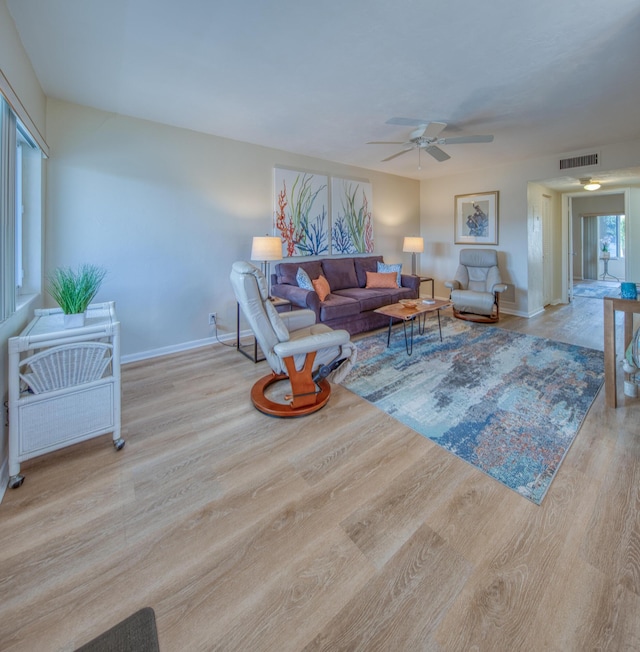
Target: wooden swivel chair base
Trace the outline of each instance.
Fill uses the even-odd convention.
[[[466,312],[460,312],[453,307],[453,316],[459,319],[479,323],[494,323],[499,321],[499,310],[498,295],[496,295],[496,299],[494,309],[490,315],[484,315]]]
[[[251,399],[255,407],[260,411],[271,416],[284,417],[290,417],[303,416],[314,412],[322,408],[330,398],[331,388],[329,381],[323,378],[315,382],[312,376],[313,363],[315,359],[316,353],[307,353],[304,366],[299,371],[295,367],[293,357],[283,358],[288,374],[279,374],[273,373],[262,378],[253,385],[251,392]],[[280,403],[271,400],[264,394],[270,386],[276,383],[288,379],[291,383],[291,394],[284,397],[290,403]]]

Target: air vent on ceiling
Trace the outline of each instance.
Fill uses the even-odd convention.
[[[598,165],[598,160],[599,158],[598,153],[590,153],[592,154],[587,154],[564,159],[560,159],[560,170],[570,169],[574,168]]]

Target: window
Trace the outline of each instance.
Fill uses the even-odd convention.
[[[600,241],[603,246],[607,246],[611,258],[624,258],[625,252],[625,215],[601,215],[598,219]]]
[[[26,129],[18,119],[5,99],[0,95],[0,270],[2,280],[0,284],[0,322],[11,316],[20,305],[23,295],[34,294],[40,291],[41,264],[40,260],[41,220],[41,152]]]
[[[15,116],[4,99],[0,97],[0,245],[0,270],[2,277],[0,284],[0,321],[6,320],[15,310],[15,270],[14,265],[15,249],[15,203],[16,183],[15,179],[16,159],[16,121]]]

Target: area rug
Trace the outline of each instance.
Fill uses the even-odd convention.
[[[575,297],[594,298],[601,299],[605,297],[620,297],[620,284],[611,285],[607,285],[596,283],[578,283],[573,285],[573,294]]]
[[[424,336],[416,335],[412,356],[406,354],[402,326],[395,326],[391,338],[391,346],[387,348],[387,331],[379,331],[357,340],[358,362],[342,384],[377,407],[536,504],[540,505],[604,379],[603,352],[497,328],[443,317],[443,342],[438,336],[437,322],[428,323]]]
[[[159,648],[154,611],[151,607],[144,607],[86,644],[76,650],[77,652],[159,652]]]

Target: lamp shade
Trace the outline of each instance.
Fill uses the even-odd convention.
[[[260,261],[265,261],[282,260],[282,243],[280,238],[276,236],[256,236],[258,237],[253,237],[251,255],[251,260]]]
[[[403,252],[421,253],[424,252],[424,239],[421,237],[417,237],[407,236],[409,237],[404,237]]]

